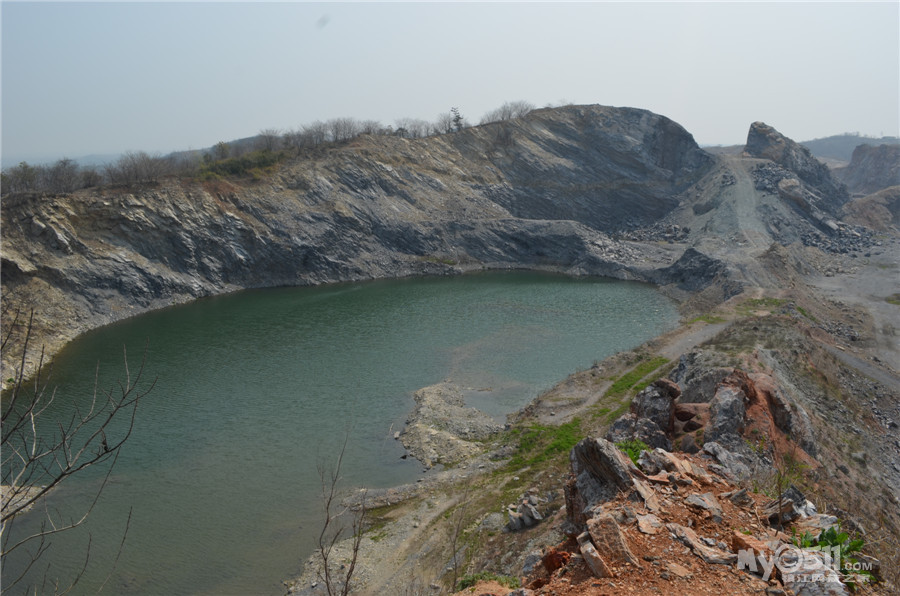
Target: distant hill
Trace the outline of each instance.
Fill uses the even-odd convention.
[[[854,149],[860,145],[869,145],[876,146],[884,144],[900,144],[900,137],[870,137],[847,133],[845,134],[832,136],[801,142],[801,145],[805,146],[818,158],[828,158],[847,162],[851,160]]]

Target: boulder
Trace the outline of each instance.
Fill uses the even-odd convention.
[[[720,549],[706,545],[693,530],[675,523],[666,524],[673,537],[692,549],[695,554],[709,564],[733,565],[737,560],[736,554],[726,552]]]
[[[678,364],[668,377],[678,384],[682,392],[678,403],[683,404],[708,403],[714,395],[717,385],[730,373],[732,369],[716,366],[716,359],[699,350],[681,356]]]
[[[611,515],[607,513],[592,518],[587,523],[588,531],[597,550],[606,562],[614,564],[629,563],[640,568],[640,563],[629,547],[626,539],[619,526]]]
[[[690,507],[708,512],[712,520],[716,523],[721,523],[723,519],[723,511],[716,497],[713,493],[709,492],[708,493],[700,494],[693,493],[684,499],[684,503]]]
[[[773,499],[767,503],[763,509],[763,513],[772,525],[782,525],[802,517],[809,517],[816,514],[815,508],[795,486],[791,485],[777,498]],[[781,513],[779,523],[779,509]]]
[[[579,545],[580,551],[585,561],[595,577],[601,578],[614,577],[613,573],[597,551],[590,539],[588,532],[584,532],[577,537],[577,541]]]
[[[664,431],[654,422],[647,418],[640,418],[633,412],[629,412],[617,419],[607,432],[606,439],[614,443],[637,439],[654,448],[660,448],[671,450],[672,446],[671,442]]]
[[[662,526],[661,520],[655,515],[651,513],[646,515],[638,515],[637,520],[638,530],[644,534],[653,535],[658,533]]]
[[[750,476],[750,468],[744,463],[739,455],[730,451],[717,442],[710,441],[704,443],[702,452],[712,456],[719,464],[711,464],[708,466],[710,470],[730,480],[738,482],[744,480]]]
[[[664,433],[671,433],[673,429],[674,417],[674,401],[680,396],[681,392],[677,385],[667,379],[659,379],[638,393],[631,404],[630,410],[638,418],[648,419],[655,423]]]
[[[587,510],[594,505],[614,498],[617,493],[630,490],[632,486],[632,471],[640,473],[632,462],[613,443],[601,438],[584,438],[570,451],[570,461],[572,472],[575,477],[575,487]]]
[[[738,447],[744,443],[741,436],[745,423],[746,410],[745,401],[747,397],[741,389],[732,385],[720,384],[710,405],[710,420],[704,432],[704,442],[717,442],[730,448]]]

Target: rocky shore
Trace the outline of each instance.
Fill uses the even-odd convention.
[[[409,453],[429,468],[436,464],[452,465],[469,460],[484,450],[481,444],[504,429],[486,414],[474,408],[466,408],[463,393],[459,387],[449,382],[444,382],[417,390],[414,395],[415,406],[407,421],[405,428],[397,436]]]

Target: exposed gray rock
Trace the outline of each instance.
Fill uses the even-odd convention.
[[[685,291],[696,291],[708,285],[719,276],[725,273],[726,268],[724,263],[710,257],[692,247],[687,249],[677,261],[672,265],[654,272],[650,277],[653,282],[662,285],[672,284]],[[742,288],[735,286],[728,293],[726,299],[740,292]]]
[[[749,155],[770,160],[796,175],[812,191],[809,196],[815,197],[812,206],[837,216],[841,207],[849,198],[846,187],[834,179],[826,166],[817,160],[807,148],[784,136],[767,124],[755,121],[750,128],[745,149]]]
[[[763,509],[764,514],[772,524],[784,524],[802,517],[808,517],[815,514],[815,508],[795,486],[791,485],[777,498],[773,499],[767,503]],[[779,523],[779,510],[781,519]]]
[[[717,389],[715,395],[710,403],[710,420],[704,432],[704,441],[719,443],[729,448],[740,448],[743,444],[743,440],[740,435],[743,430],[745,423],[746,409],[745,404],[746,396],[742,390],[731,385],[720,385]]]
[[[723,493],[721,496],[730,500],[734,504],[741,507],[749,507],[755,503],[748,493],[747,487],[742,489],[728,493]]]
[[[599,554],[591,541],[590,536],[588,532],[584,532],[577,537],[577,541],[579,545],[580,551],[585,561],[595,577],[603,578],[606,577],[614,577],[607,564]]]
[[[853,150],[849,166],[832,171],[852,192],[864,194],[871,194],[883,189],[900,185],[900,145],[886,144],[875,146],[867,144],[861,144]]]
[[[731,452],[717,442],[708,441],[704,443],[702,451],[714,457],[718,464],[710,464],[709,469],[729,479],[738,482],[742,481],[750,476],[750,468],[744,463],[739,455]]]
[[[679,359],[678,365],[669,374],[669,378],[678,384],[682,391],[679,401],[681,403],[709,403],[714,396],[716,387],[734,369],[717,366],[715,358],[698,350],[682,355]]]
[[[483,450],[483,445],[474,441],[481,441],[502,430],[502,426],[496,423],[491,417],[476,409],[464,407],[464,398],[460,389],[451,383],[446,382],[419,389],[414,395],[416,405],[407,420],[407,424],[400,435],[401,442],[411,455],[429,467],[437,463],[454,463],[470,457]]]
[[[632,412],[628,412],[616,420],[608,430],[606,437],[608,441],[615,443],[637,439],[654,448],[662,448],[670,451],[672,447],[670,439],[666,435],[654,422],[646,418],[640,418]]]
[[[537,565],[541,563],[542,555],[539,551],[532,551],[526,555],[523,564],[521,575],[526,576],[530,575],[534,570]]]
[[[666,524],[673,537],[692,549],[695,554],[709,564],[733,565],[737,560],[737,554],[724,551],[716,547],[706,545],[693,530],[675,523]]]
[[[620,491],[626,491],[633,487],[631,475],[633,469],[637,471],[632,462],[612,443],[604,439],[596,438],[585,438],[577,444],[570,453],[571,468],[574,475],[577,491],[583,500],[586,510],[598,503],[610,500]]]
[[[671,433],[673,429],[674,417],[674,400],[678,398],[681,392],[677,385],[666,379],[660,379],[639,392],[632,402],[630,408],[632,413],[639,418],[648,419],[653,422],[665,433]]]
[[[641,566],[638,559],[631,550],[624,535],[616,521],[610,514],[605,513],[588,520],[587,524],[589,533],[598,552],[605,561],[614,565],[620,565],[627,562],[637,567]]]
[[[709,493],[699,494],[693,493],[689,495],[684,499],[684,503],[689,506],[708,512],[715,523],[721,523],[723,518],[723,511],[716,497],[713,493]]]

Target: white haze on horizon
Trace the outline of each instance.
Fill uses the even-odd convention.
[[[290,129],[313,121],[347,116],[390,124],[405,116],[432,121],[455,105],[472,124],[507,100],[526,100],[540,107],[565,103],[631,106],[652,110],[678,121],[702,144],[742,144],[752,121],[762,120],[798,142],[851,131],[870,136],[898,135],[900,94],[900,3],[385,3],[2,3],[2,162],[97,155],[101,158],[130,150],[169,153],[255,135],[264,128]]]

